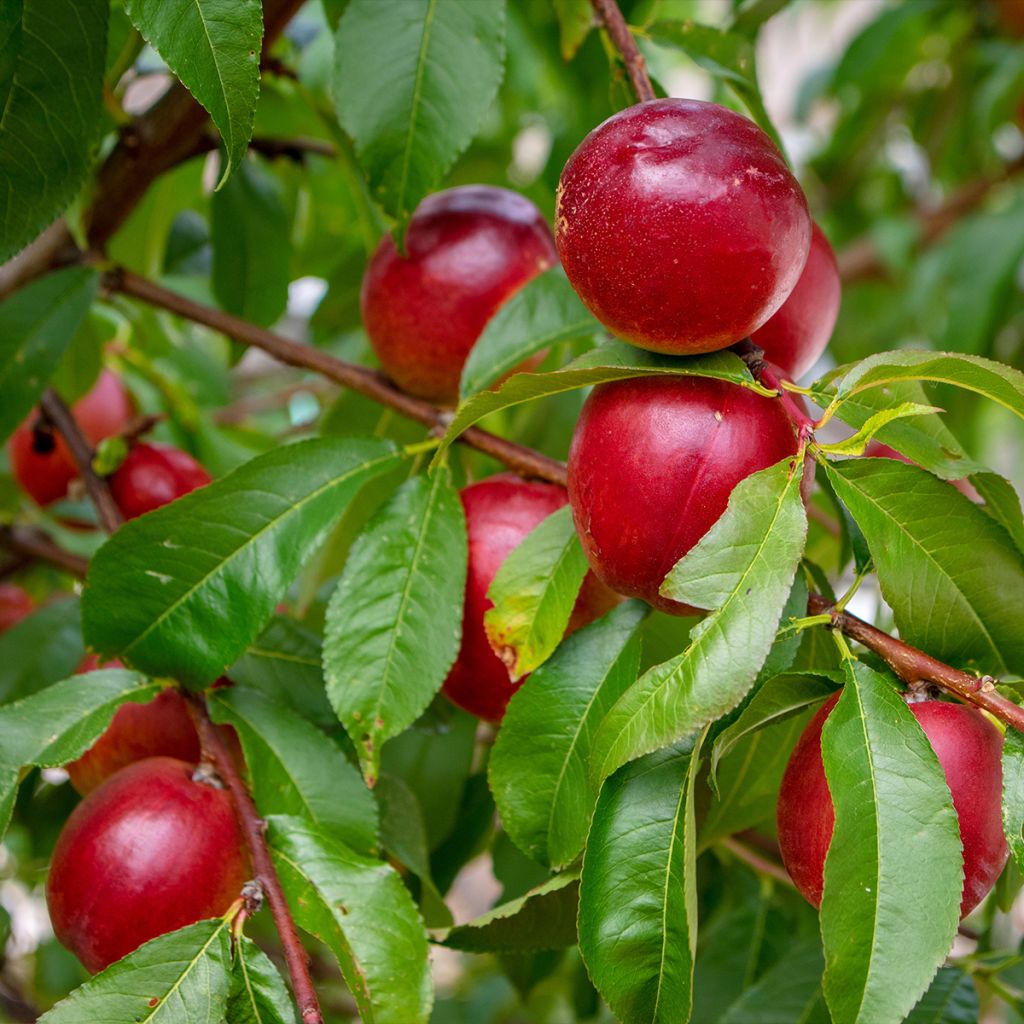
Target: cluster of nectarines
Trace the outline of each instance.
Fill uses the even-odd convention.
[[[56,935],[92,971],[99,971],[149,939],[200,919],[224,913],[239,895],[249,870],[230,796],[205,768],[200,770],[200,742],[182,694],[169,687],[148,703],[121,706],[95,745],[66,767],[72,784],[84,798],[69,819],[55,847],[46,894]],[[189,454],[171,446],[136,441],[106,483],[124,519],[136,518],[210,482],[210,476]],[[13,433],[8,449],[14,474],[24,492],[45,507],[68,497],[79,471],[65,441],[36,411]],[[124,432],[135,413],[131,398],[118,376],[104,369],[93,388],[71,408],[76,421],[91,446]],[[0,583],[0,632],[31,613],[35,604],[22,587]],[[102,666],[91,654],[79,666],[87,687],[88,673]],[[101,667],[121,667],[116,660]],[[237,737],[227,737],[237,750]]]
[[[779,376],[801,376],[822,356],[839,313],[840,283],[836,259],[822,231],[810,220],[803,192],[770,139],[749,120],[716,104],[669,99],[638,104],[592,130],[566,164],[559,186],[554,247],[571,284],[595,317],[617,338],[651,351],[683,356],[716,351],[750,337]],[[506,555],[545,517],[568,500],[591,571],[583,585],[570,629],[601,615],[616,594],[637,597],[673,615],[695,612],[659,594],[665,575],[719,519],[737,482],[799,452],[798,432],[784,404],[729,382],[697,376],[635,378],[596,386],[587,399],[572,438],[567,490],[502,475],[469,486],[461,493],[469,530],[469,561],[461,652],[443,687],[450,699],[483,718],[499,721],[516,687],[483,632],[488,587]],[[541,215],[524,200],[500,190],[476,187],[451,190],[426,200],[411,221],[405,258],[385,239],[364,278],[362,298],[366,328],[383,368],[406,390],[444,403],[456,400],[462,365],[486,322],[512,293],[555,262]],[[964,914],[989,890],[1007,857],[999,821],[1001,735],[981,714],[965,707],[929,700],[911,706],[943,764],[961,822],[965,862]],[[820,728],[829,703],[810,725],[793,754],[779,804],[779,833],[786,862],[800,890],[816,905],[820,900],[823,867],[832,832],[832,807],[820,758]]]
[[[583,302],[613,335],[640,348],[679,357],[715,352],[750,337],[781,376],[803,375],[821,356],[838,315],[840,288],[837,264],[826,238],[810,218],[802,190],[771,140],[747,118],[714,104],[668,98],[640,104],[610,118],[587,136],[566,164],[559,187],[554,236],[532,203],[506,190],[482,186],[456,188],[427,198],[412,218],[401,253],[389,236],[382,241],[364,277],[361,310],[370,340],[384,370],[407,392],[447,405],[457,401],[462,367],[488,321],[515,292],[559,261]],[[461,647],[442,689],[451,700],[484,719],[499,723],[516,686],[484,632],[488,588],[505,558],[542,520],[568,503],[590,567],[568,625],[570,631],[602,615],[623,595],[640,598],[672,615],[695,612],[659,594],[668,571],[714,526],[740,480],[801,452],[799,432],[784,403],[718,378],[679,375],[630,379],[597,385],[587,399],[572,438],[566,488],[503,474],[467,486],[460,494],[468,528],[469,552]],[[49,883],[49,905],[57,935],[92,970],[100,970],[147,939],[205,916],[223,913],[241,890],[248,868],[231,800],[200,762],[199,740],[182,696],[171,688],[146,705],[123,706],[99,741],[67,770],[84,797],[57,843]],[[911,705],[944,767],[961,824],[966,877],[962,910],[969,911],[992,885],[1007,855],[999,822],[1000,734],[974,710],[932,700]],[[802,893],[817,904],[834,819],[820,754],[821,726],[834,701],[820,710],[793,751],[779,801],[779,837],[787,866]],[[165,446],[137,442],[107,482],[124,517],[143,515],[210,481],[205,471],[187,453]],[[47,506],[67,496],[78,471],[62,439],[38,412],[17,430],[9,446],[15,476],[34,501]],[[106,371],[73,412],[91,444],[124,431],[134,408],[118,377]],[[0,586],[0,631],[28,613],[33,602],[19,587]]]

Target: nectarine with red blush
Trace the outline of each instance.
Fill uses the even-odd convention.
[[[734,486],[751,474],[796,454],[798,447],[796,429],[780,400],[764,397],[738,385],[716,379],[683,376],[636,378],[597,385],[586,401],[572,438],[568,466],[568,491],[575,524],[592,571],[610,588],[625,596],[638,597],[671,614],[688,614],[692,609],[661,596],[659,590],[668,572],[709,530],[725,510]]]
[[[796,286],[807,258],[811,237],[811,223],[804,194],[775,145],[750,119],[717,104],[685,99],[661,99],[640,103],[616,114],[593,130],[570,157],[560,178],[556,216],[556,245],[567,276],[586,306],[613,334],[644,349],[682,355],[718,350],[752,334],[776,312]]]
[[[978,710],[964,705],[931,700],[911,703],[910,709],[928,738],[943,769],[959,822],[963,851],[965,881],[961,900],[961,918],[967,915],[993,887],[1009,855],[1002,827],[1002,735]],[[821,906],[824,866],[834,827],[834,807],[825,774],[821,750],[822,725],[840,698],[837,694],[824,703],[808,725],[793,750],[782,781],[777,808],[778,837],[783,860],[797,888],[813,906]]]
[[[224,915],[238,895],[250,874],[243,839],[228,792],[214,783],[196,777],[195,766],[172,758],[147,758],[123,769],[83,800],[69,818],[54,848],[47,889],[48,907],[56,936],[92,973],[102,970],[150,939],[203,919]]]
[[[506,558],[537,525],[568,502],[565,489],[550,483],[524,480],[506,472],[463,488],[460,495],[466,517],[469,551],[461,647],[457,658],[443,686],[443,692],[455,703],[480,718],[495,722],[502,718],[509,700],[523,680],[512,682],[505,664],[492,649],[484,628],[484,615],[493,605],[486,595],[491,583]],[[618,601],[589,572],[580,591],[567,631],[579,628],[605,613]]]
[[[462,186],[431,195],[420,204],[409,224],[403,256],[388,235],[382,240],[368,268],[362,284],[361,307],[367,334],[384,370],[404,391],[442,404],[454,404],[458,399],[461,371],[469,353],[488,321],[509,297],[537,275],[558,262],[549,227],[538,209],[527,199],[508,190],[487,186]]]

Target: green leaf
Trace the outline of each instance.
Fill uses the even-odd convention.
[[[950,385],[974,392],[988,398],[1024,419],[1024,374],[1006,365],[978,356],[956,353],[943,353],[907,349],[876,354],[858,362],[833,370],[814,385],[814,392],[820,392],[827,399],[832,395],[840,401],[872,389],[907,380],[916,380]]]
[[[1002,811],[1004,831],[1011,855],[1019,868],[1024,869],[1024,735],[1012,728],[1008,728],[1005,735],[1002,757],[1003,788],[1002,795]]]
[[[491,646],[506,666],[512,680],[519,680],[547,660],[562,640],[587,570],[587,562],[574,527],[570,508],[567,504],[546,518],[525,537],[503,562],[488,589],[487,596],[494,606],[484,614],[484,627]]]
[[[0,707],[0,834],[6,830],[13,806],[21,769],[26,766],[52,767],[65,764],[81,756],[106,729],[117,709],[127,702],[147,703],[159,692],[160,687],[137,673],[120,669],[96,671],[66,679],[25,699]]]
[[[86,177],[101,124],[102,94],[109,4],[104,0],[13,0],[0,8],[0,178],[5,183],[0,204],[0,264],[26,245],[68,206]],[[4,386],[5,399],[12,393]]]
[[[418,724],[387,744],[382,755],[382,771],[400,777],[415,794],[422,809],[430,849],[434,851],[449,834],[454,826],[473,759],[477,721],[474,717],[448,704],[438,702]]]
[[[379,771],[381,745],[410,726],[440,688],[457,655],[460,638],[466,573],[467,543],[464,515],[446,468],[406,481],[355,542],[328,608],[324,654],[327,693],[341,721],[356,746],[364,776],[372,786]]]
[[[572,288],[561,267],[556,266],[536,277],[508,299],[488,323],[472,349],[462,371],[459,394],[464,398],[489,387],[513,371],[528,358],[556,343],[591,336],[602,330],[601,325],[588,311]]]
[[[458,156],[467,147],[495,97],[503,75],[506,13],[504,0],[412,0],[351,0],[341,19],[336,37],[333,89],[339,121],[351,137],[373,194],[388,214],[404,225],[423,197],[436,189]]]
[[[896,420],[933,414],[940,411],[937,407],[913,403],[903,403],[880,411],[870,416],[856,433],[843,441],[820,445],[821,450],[833,455],[862,455],[869,442],[880,428]]]
[[[946,480],[956,480],[984,469],[982,465],[972,460],[938,414],[931,414],[893,420],[877,430],[878,440],[894,448],[919,465]],[[872,416],[901,403],[925,405],[929,400],[921,381],[907,380],[892,383],[884,388],[865,391],[853,398],[846,399],[836,412],[837,418],[859,430]]]
[[[733,1003],[721,1019],[721,1024],[776,1024],[783,1021],[799,1024],[831,1024],[821,990],[821,977],[824,966],[820,943],[815,942],[802,944],[794,949],[764,974]]]
[[[274,176],[253,160],[242,159],[236,172],[211,198],[212,285],[217,301],[225,311],[263,326],[272,325],[284,312],[287,304],[291,257],[291,225],[281,186]]]
[[[336,725],[337,719],[326,697],[322,666],[322,646],[319,636],[294,619],[286,616],[275,616],[266,628],[227,672],[230,679],[246,687],[259,690],[272,699],[286,704],[320,727],[329,728]]]
[[[377,849],[377,805],[359,774],[337,745],[286,706],[258,692],[236,686],[215,692],[209,704],[215,721],[231,723],[239,733],[252,781],[256,804],[262,815],[283,814],[302,816],[358,852],[369,854]]]
[[[378,778],[374,791],[380,808],[380,835],[383,848],[419,878],[421,888],[420,901],[421,911],[428,927],[446,928],[452,926],[452,916],[432,878],[429,847],[423,813],[418,798],[410,786],[400,777],[384,773]]]
[[[736,719],[716,737],[712,750],[710,762],[712,774],[716,772],[718,764],[740,740],[769,726],[814,707],[833,693],[842,680],[838,674],[826,671],[806,672],[797,671],[778,675],[766,681]]]
[[[576,918],[579,899],[579,871],[569,871],[554,877],[519,897],[492,909],[480,917],[450,930],[443,941],[446,946],[469,952],[520,953],[562,948],[575,945],[577,940]]]
[[[661,21],[650,26],[648,31],[653,41],[681,49],[697,64],[727,85],[747,107],[754,120],[771,138],[782,153],[783,147],[764,105],[757,79],[755,42],[743,34],[699,24],[690,19],[676,21]]]
[[[80,610],[78,598],[68,597],[44,606],[0,635],[0,702],[21,698],[74,674],[86,653],[81,639]]]
[[[489,781],[505,830],[526,855],[559,868],[573,861],[583,847],[598,795],[588,776],[590,745],[595,728],[620,695],[635,681],[640,661],[639,628],[650,610],[641,602],[627,601],[599,620],[567,638],[552,658],[528,679],[511,698],[488,764]]]
[[[73,267],[38,278],[0,303],[0,392],[5,397],[0,406],[0,443],[8,437],[30,411],[54,372],[62,356],[85,317],[96,294],[98,279],[96,272],[83,267]]]
[[[560,33],[560,49],[563,59],[568,61],[573,58],[595,24],[593,10],[589,0],[553,0],[554,10],[559,23]]]
[[[905,1020],[903,1024],[977,1024],[980,1018],[980,1006],[977,992],[970,974],[960,968],[943,967],[938,972],[928,991]]]
[[[417,1024],[428,1020],[433,999],[426,934],[411,897],[395,871],[386,864],[357,854],[302,819],[274,816],[268,820],[272,853],[298,926],[329,946],[366,1024]]]
[[[507,379],[498,389],[480,392],[461,403],[435,457],[435,466],[447,447],[468,428],[492,413],[525,402],[611,381],[643,376],[697,375],[711,377],[736,383],[766,395],[771,394],[754,381],[744,364],[735,354],[723,351],[695,357],[671,357],[648,352],[618,341],[612,341],[583,354],[561,369],[545,373],[518,373]]]
[[[727,757],[718,763],[716,775],[711,780],[715,794],[702,818],[697,839],[697,849],[701,852],[720,840],[746,829],[767,825],[774,818],[774,805],[790,753],[808,723],[811,712],[807,710],[771,723],[738,739]]]
[[[1020,609],[1024,603],[1024,561],[1005,531],[969,499],[920,468],[889,459],[868,458],[825,465],[830,482],[863,531],[876,566],[883,595],[892,608],[901,638],[944,661],[960,664],[972,659],[993,674],[1019,668],[1024,662],[1024,636],[1020,629]]]
[[[259,90],[259,63],[263,30],[262,5],[260,0],[125,0],[125,10],[140,33],[166,63],[175,75],[209,113],[221,135],[227,156],[222,172],[221,185],[242,161],[252,133]]]
[[[840,699],[824,723],[821,742],[824,767],[835,810],[835,826],[824,870],[824,891],[820,916],[826,963],[824,991],[835,1024],[870,1021],[874,1024],[899,1024],[928,987],[951,948],[958,928],[963,869],[958,821],[938,758],[906,703],[886,678],[859,662],[844,662],[846,682]],[[907,900],[906,878],[914,878],[915,899]]]
[[[237,942],[233,968],[231,992],[226,1010],[225,1024],[299,1024],[296,1009],[283,980],[276,967],[251,939],[241,936]]]
[[[605,782],[594,815],[582,869],[578,926],[580,950],[593,983],[622,1024],[675,1024],[689,1019],[697,923],[693,805],[693,787],[698,760],[692,739],[627,764]]]
[[[994,473],[979,473],[972,476],[970,481],[985,502],[985,511],[1001,525],[1011,537],[1020,552],[1024,555],[1024,518],[1019,497],[1011,484],[1004,478]]]
[[[399,456],[390,442],[324,438],[283,446],[260,456],[209,485],[121,527],[92,558],[83,599],[83,628],[88,645],[104,656],[120,656],[140,668],[193,685],[206,683],[220,675],[256,637],[304,564],[361,485],[391,467]]]
[[[691,630],[689,646],[679,656],[652,668],[613,705],[592,740],[592,771],[601,779],[629,760],[695,732],[737,706],[752,686],[771,648],[803,550],[808,523],[800,495],[801,474],[791,458],[744,479],[733,491],[726,511],[699,543],[672,568],[661,591],[676,600],[714,611]]]
[[[229,992],[231,959],[229,922],[224,919],[202,921],[151,940],[88,981],[38,1019],[40,1024],[74,1024],[130,1021],[134,1024],[210,1024],[223,1021]]]

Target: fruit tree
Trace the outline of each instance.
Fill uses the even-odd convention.
[[[1022,1024],[1024,1020],[1024,109],[1024,0],[2,0],[0,11],[0,1022],[135,1024]]]

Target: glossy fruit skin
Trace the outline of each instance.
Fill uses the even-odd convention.
[[[576,527],[593,573],[610,588],[626,596],[638,597],[671,614],[690,614],[691,608],[660,596],[658,591],[667,573],[705,534],[725,510],[733,487],[747,476],[798,452],[795,428],[781,403],[728,382],[696,377],[633,378],[596,386],[584,405],[571,442],[568,466],[568,491]]]
[[[390,236],[383,237],[363,279],[361,298],[362,315],[370,340],[384,370],[404,391],[439,403],[454,404],[458,398],[460,375],[468,354],[490,318],[510,296],[538,274],[558,263],[549,227],[538,209],[527,199],[511,191],[487,186],[462,186],[430,195],[419,205],[408,226],[405,257],[399,254]]]
[[[142,760],[123,769],[83,800],[69,818],[54,848],[47,890],[48,908],[57,938],[92,972],[100,971],[150,939],[200,920],[225,914],[249,876],[242,837],[227,790],[193,780],[194,765],[163,757]]]
[[[168,445],[139,443],[134,445],[121,465],[109,478],[108,482],[112,496],[125,519],[132,519],[163,506],[211,482],[211,477],[201,465],[186,452]]]
[[[87,752],[66,767],[72,784],[80,794],[86,795],[127,765],[152,757],[165,756],[195,764],[201,759],[199,739],[183,698],[175,689],[165,689],[146,704],[127,703],[118,709],[107,729]],[[96,655],[88,655],[79,669],[82,674],[101,667]],[[114,660],[103,664],[103,668],[124,668],[120,661]]]
[[[6,582],[0,582],[0,634],[2,634],[32,613],[35,607],[34,601],[24,589],[14,584]]]
[[[484,629],[484,615],[493,605],[486,595],[491,582],[507,556],[542,520],[565,505],[568,499],[565,489],[553,484],[524,480],[513,474],[503,473],[468,486],[459,493],[466,516],[469,552],[461,647],[457,658],[443,686],[443,692],[456,704],[480,718],[494,722],[500,721],[511,697],[524,680],[510,681],[507,668],[491,647]],[[574,608],[567,633],[585,625],[611,609],[619,600],[588,573]]]
[[[648,350],[681,355],[718,350],[752,334],[779,309],[800,278],[810,245],[811,225],[804,194],[773,143],[751,120],[716,104],[684,99],[659,99],[635,105],[607,119],[585,138],[567,162],[560,180],[556,217],[556,246],[571,284],[594,315],[618,337]]]
[[[9,443],[9,451],[13,473],[21,488],[42,507],[67,497],[69,484],[79,475],[74,461],[62,438],[53,433],[53,447],[48,451],[37,451],[33,427],[39,416],[35,409],[13,434]],[[93,388],[71,407],[83,433],[93,446],[125,429],[134,413],[132,400],[118,377],[109,370],[102,370]]]
[[[1001,769],[1002,735],[980,712],[966,705],[935,701],[912,702],[909,708],[925,732],[944,771],[959,821],[964,851],[964,886],[961,905],[961,919],[974,909],[994,885],[1009,856],[1001,821],[1002,774]],[[838,700],[838,693],[827,701],[813,717],[792,752],[781,784],[777,813],[779,843],[785,865],[799,891],[815,908],[821,904],[824,865],[834,826],[834,808],[828,788],[821,753],[821,727]]]
[[[838,317],[841,299],[841,283],[835,254],[820,228],[812,222],[812,235],[808,258],[798,282],[781,307],[765,324],[751,335],[752,341],[764,350],[766,358],[780,367],[789,377],[798,378],[812,368],[826,348]]]

